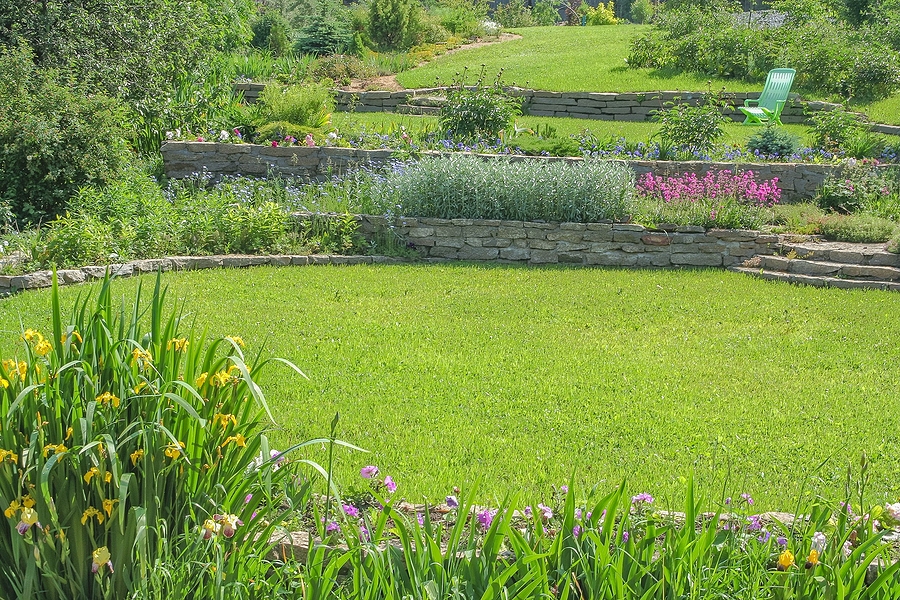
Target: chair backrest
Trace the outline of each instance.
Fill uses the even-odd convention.
[[[796,71],[788,68],[773,69],[769,72],[762,92],[759,99],[759,106],[772,110],[776,110],[776,103],[780,101],[786,101],[788,97]]]

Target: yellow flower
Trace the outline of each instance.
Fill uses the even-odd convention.
[[[43,337],[41,333],[28,327],[22,336],[22,339],[28,342],[35,341],[43,341]]]
[[[133,364],[136,364],[142,370],[149,368],[152,364],[152,355],[147,351],[137,346],[132,352]]]
[[[185,446],[184,442],[179,441],[177,445],[171,444],[165,449],[164,454],[168,457],[172,459],[176,459],[182,454],[182,450]]]
[[[13,500],[5,510],[4,515],[8,518],[12,518],[15,514],[22,507],[18,500]]]
[[[208,374],[207,372],[203,372],[201,375],[196,378],[195,383],[195,387],[197,388],[201,388],[207,380]]]
[[[225,338],[226,340],[230,340],[240,347],[243,348],[245,347],[245,344],[242,338],[238,336],[226,336]]]
[[[96,518],[98,524],[102,524],[105,518],[102,512],[93,507],[88,507],[83,513],[81,520],[82,525],[86,525],[87,521],[92,517]]]
[[[167,344],[167,350],[171,350],[174,347],[176,351],[182,351],[186,349],[189,344],[189,340],[186,338],[174,338],[169,340]]]
[[[91,567],[92,573],[96,573],[104,566],[108,567],[111,573],[113,571],[113,567],[110,554],[107,547],[103,546],[94,550],[92,553],[92,563]]]
[[[784,550],[780,555],[778,561],[778,570],[785,571],[789,569],[794,563],[794,555],[788,550]]]
[[[26,495],[23,499],[22,497],[22,503],[24,507],[28,508],[32,508],[35,506],[35,502],[33,498],[32,499],[30,495]]]
[[[41,339],[34,347],[35,352],[40,356],[45,356],[52,351],[52,346],[47,340]]]
[[[71,339],[73,344],[76,339],[80,343],[84,342],[83,341],[82,337],[77,330],[73,330],[71,334],[71,338],[67,337],[67,333],[63,333],[61,340],[62,344],[66,344],[67,340]]]
[[[146,381],[140,381],[133,389],[134,394],[138,394],[148,385]]]
[[[119,502],[118,500],[105,499],[102,503],[103,503],[103,507],[108,516],[111,517],[115,504]]]
[[[66,436],[65,436],[64,440],[67,441],[72,438],[74,431],[73,427],[69,427],[66,432]]]
[[[66,452],[68,447],[61,443],[56,445],[53,444],[49,444],[44,447],[43,452],[44,457],[47,457],[51,450],[55,452],[56,454],[60,454]]]
[[[0,449],[0,463],[8,459],[10,463],[16,464],[18,461],[18,455],[13,452],[14,451],[8,450]]]
[[[92,478],[100,475],[100,470],[96,467],[92,467],[84,474],[83,478],[86,484],[90,484]]]
[[[218,372],[213,376],[212,385],[216,387],[221,387],[227,384],[231,379],[231,377],[227,371],[222,370]]]
[[[233,441],[238,447],[246,447],[246,440],[244,436],[240,434],[233,436],[229,436],[221,445],[222,448]]]
[[[112,478],[112,473],[111,471],[107,471],[104,475],[104,481],[107,483],[111,482]]]
[[[4,389],[9,387],[9,381],[5,379],[2,377],[0,377],[0,388],[4,388]]]
[[[227,427],[229,422],[230,422],[237,426],[237,420],[235,414],[228,414],[216,413],[213,418],[213,426],[218,422],[220,422],[223,428],[223,432]]]
[[[136,466],[136,463],[143,458],[144,454],[144,450],[142,449],[138,449],[130,455],[132,463]]]
[[[96,397],[96,401],[101,404],[105,405],[111,403],[114,408],[118,408],[120,404],[120,399],[116,396],[107,391],[100,395]]]
[[[810,569],[816,566],[819,562],[819,553],[816,549],[812,549],[809,555],[805,564],[805,568]]]

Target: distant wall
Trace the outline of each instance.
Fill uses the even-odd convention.
[[[181,178],[205,171],[213,174],[215,180],[226,175],[262,176],[272,173],[321,181],[361,164],[382,164],[392,159],[391,150],[364,150],[345,148],[293,146],[277,147],[247,144],[221,144],[210,142],[170,142],[163,143],[162,150],[166,175],[171,178]],[[639,175],[649,172],[659,175],[674,175],[689,172],[701,175],[710,170],[753,171],[757,178],[768,179],[778,177],[785,202],[813,199],[827,176],[839,167],[829,165],[798,163],[747,163],[652,161],[624,161]],[[582,158],[564,158],[512,156],[510,160],[525,160],[579,162]],[[482,155],[486,159],[497,158],[497,155]],[[441,156],[436,152],[427,152],[428,156]]]

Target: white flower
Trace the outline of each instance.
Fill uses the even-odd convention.
[[[893,520],[900,522],[900,502],[893,504],[885,504],[885,512],[888,517]]]
[[[225,130],[221,130],[219,136],[219,140],[222,141],[226,141],[230,138],[229,132]]]
[[[174,133],[171,131],[166,131],[165,136],[167,140],[172,140],[174,137]]]
[[[812,549],[815,550],[821,555],[824,551],[826,543],[826,537],[824,533],[820,532],[815,532],[812,538]]]
[[[852,553],[853,549],[851,542],[848,540],[846,541],[845,541],[842,547],[842,551],[845,557],[849,557]]]

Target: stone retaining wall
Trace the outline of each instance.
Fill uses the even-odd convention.
[[[389,229],[420,252],[425,261],[467,260],[536,265],[558,264],[592,266],[636,267],[726,267],[741,263],[754,256],[774,254],[783,244],[782,236],[742,230],[706,230],[701,227],[681,227],[661,225],[655,229],[629,224],[598,223],[590,224],[458,219],[409,218],[399,217],[390,221],[384,217],[363,215],[357,217],[362,235],[372,240]],[[216,268],[240,268],[266,265],[277,266],[372,264],[398,264],[410,260],[380,256],[296,255],[250,256],[244,255],[172,257],[131,261],[127,263],[58,270],[59,285],[82,283],[103,278],[108,270],[115,277],[128,277],[161,271],[177,271]],[[0,296],[26,290],[51,287],[52,271],[40,271],[16,276],[0,276]],[[302,220],[310,215],[296,215]]]
[[[161,149],[164,161],[166,175],[171,178],[183,178],[195,173],[210,172],[216,179],[226,175],[262,176],[271,173],[322,181],[334,174],[340,174],[355,166],[366,164],[379,165],[391,160],[392,150],[363,150],[343,148],[294,146],[276,147],[246,144],[221,144],[210,142],[169,142],[164,143]],[[649,172],[659,175],[672,175],[689,172],[701,175],[710,170],[752,171],[758,179],[778,178],[785,202],[807,200],[814,197],[827,176],[839,167],[828,165],[797,163],[750,163],[651,161],[624,161],[639,175]],[[581,158],[534,157],[511,156],[510,160],[531,160],[579,162]],[[425,152],[426,156],[441,156],[439,152]],[[497,155],[482,155],[486,159],[497,158]]]
[[[551,223],[487,220],[419,218],[399,218],[392,224],[393,230],[426,258],[474,261],[494,261],[534,265],[555,264],[628,267],[677,267],[690,266],[727,267],[741,263],[755,255],[772,255],[781,245],[780,236],[745,230],[706,230],[702,227],[661,225],[654,229],[632,224],[596,223]],[[388,224],[382,217],[361,217],[361,232],[370,237]]]

